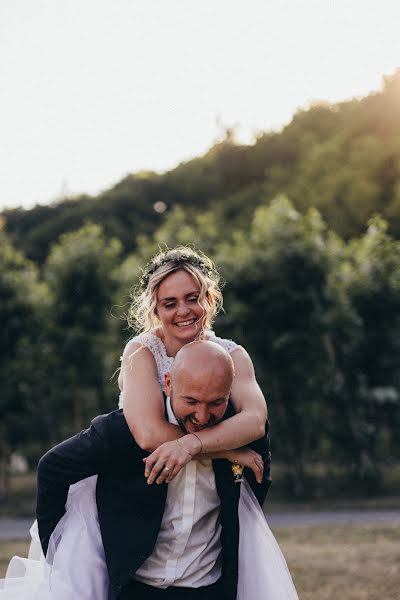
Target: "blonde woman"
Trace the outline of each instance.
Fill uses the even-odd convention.
[[[266,402],[255,378],[253,364],[247,352],[232,341],[218,338],[211,329],[213,322],[222,302],[218,273],[208,257],[187,247],[179,247],[159,254],[147,265],[142,278],[142,291],[135,296],[130,313],[130,324],[142,333],[129,342],[123,353],[119,384],[122,391],[120,405],[134,437],[143,449],[153,453],[146,462],[146,474],[149,483],[166,481],[171,482],[185,463],[200,453],[214,453],[236,461],[239,457],[228,452],[264,436],[267,416]],[[208,339],[217,342],[231,354],[235,370],[235,377],[231,395],[236,415],[211,429],[204,429],[204,425],[195,418],[191,426],[194,434],[184,435],[179,428],[166,422],[162,386],[164,374],[169,371],[175,355],[182,346],[196,339]],[[263,464],[260,456],[255,453],[243,451],[240,456],[242,464],[252,468],[259,483],[263,477]],[[159,473],[168,461],[169,470]]]

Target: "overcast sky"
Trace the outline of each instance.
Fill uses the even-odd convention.
[[[239,140],[250,142],[257,131],[278,128],[289,121],[296,109],[316,100],[336,101],[362,95],[380,87],[382,75],[393,73],[400,65],[400,0],[63,0],[0,0],[0,207],[50,202],[65,195],[84,192],[94,194],[112,185],[128,173],[143,170],[166,170],[187,159],[205,152],[221,134],[221,125],[238,125]]]

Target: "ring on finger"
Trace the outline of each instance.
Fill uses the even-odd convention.
[[[169,469],[166,465],[164,468],[165,471],[169,472],[170,471],[170,467]]]

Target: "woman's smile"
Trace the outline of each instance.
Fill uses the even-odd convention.
[[[196,317],[185,321],[183,321],[175,322],[175,325],[179,327],[184,327],[189,326],[193,324],[197,321],[197,319]]]

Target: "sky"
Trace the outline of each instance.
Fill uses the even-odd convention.
[[[238,141],[251,143],[260,131],[280,128],[290,121],[295,111],[321,100],[333,102],[364,95],[381,87],[382,75],[393,73],[400,65],[400,2],[396,0],[0,0],[0,208],[50,203],[68,195],[83,193],[96,194],[116,183],[129,173],[147,170],[165,171],[184,161],[202,154],[223,135],[224,127],[236,127]]]

